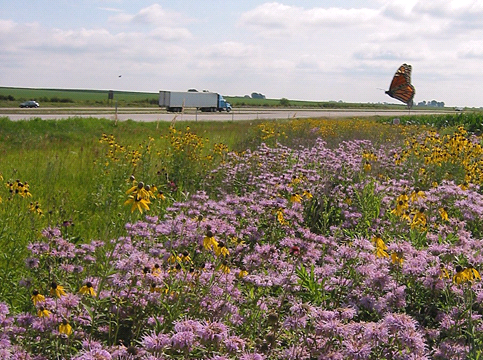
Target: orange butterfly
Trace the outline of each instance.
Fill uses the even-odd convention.
[[[384,93],[406,104],[410,109],[413,104],[413,100],[415,93],[415,89],[411,82],[411,74],[412,66],[407,64],[402,64],[396,72],[390,85],[389,90]]]

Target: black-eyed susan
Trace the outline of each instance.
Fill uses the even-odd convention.
[[[462,267],[463,266],[457,265],[455,269],[456,272],[452,279],[455,284],[460,284],[465,282],[469,280],[466,273]]]
[[[71,326],[67,320],[65,319],[64,318],[59,326],[59,330],[58,328],[60,334],[64,334],[68,336],[72,334],[73,331]]]
[[[218,246],[218,242],[216,240],[212,231],[210,230],[208,230],[203,240],[203,247],[207,250],[212,250],[213,248]]]
[[[439,213],[441,217],[442,221],[449,221],[449,217],[447,212],[447,208],[445,207],[440,207],[438,210]]]
[[[425,199],[426,197],[425,192],[418,188],[415,188],[413,192],[412,192],[410,196],[410,200],[413,202],[415,202],[420,199]]]
[[[367,159],[364,164],[363,169],[366,172],[370,172],[372,167],[369,161]]]
[[[448,279],[450,278],[449,273],[444,264],[440,264],[440,271],[439,278],[443,280],[444,279]]]
[[[242,278],[243,278],[248,275],[248,271],[244,270],[245,269],[240,269],[237,275],[237,277],[241,279]]]
[[[162,271],[160,265],[157,263],[152,267],[151,272],[153,275],[154,276],[158,276],[160,275]]]
[[[477,280],[481,280],[481,277],[478,271],[471,265],[470,265],[462,272],[464,272],[466,276],[469,281]]]
[[[391,260],[393,264],[397,265],[402,266],[403,262],[404,262],[403,253],[399,251],[397,252],[392,252],[391,255]]]
[[[50,317],[51,313],[52,312],[46,309],[42,306],[40,306],[37,313],[38,317]]]
[[[65,295],[66,295],[66,293],[63,287],[64,286],[58,285],[55,281],[51,283],[50,294],[52,296],[59,298]]]
[[[149,198],[143,198],[137,194],[134,194],[129,196],[128,200],[125,201],[124,205],[131,205],[131,212],[133,212],[137,210],[142,214],[144,210],[148,211],[150,202]]]
[[[32,293],[32,294],[31,298],[35,306],[36,305],[40,302],[45,301],[45,296],[41,294],[40,294],[38,290],[34,290]]]
[[[94,291],[93,284],[89,281],[88,281],[80,288],[79,293],[85,295],[90,295],[94,297],[97,295],[95,289]]]
[[[414,215],[414,216],[411,223],[411,228],[417,228],[422,229],[426,227],[427,223],[426,216],[424,212],[425,210],[422,206]]]
[[[377,257],[380,258],[385,257],[389,257],[389,255],[387,252],[386,253],[387,247],[382,238],[378,236],[374,236],[372,239],[372,241],[375,247],[375,252]]]
[[[224,255],[222,256],[226,257],[228,254],[229,256],[229,251],[226,247],[224,243],[220,241],[218,244],[213,247],[216,256]]]
[[[218,266],[217,270],[223,272],[225,274],[229,274],[231,271],[229,267],[227,262],[225,261],[224,261]]]
[[[301,203],[302,199],[302,196],[296,192],[292,194],[290,198],[290,201],[294,203],[294,202],[299,203]]]

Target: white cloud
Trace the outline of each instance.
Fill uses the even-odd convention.
[[[145,25],[152,25],[158,27],[165,27],[169,25],[176,25],[182,23],[190,22],[192,20],[181,13],[174,11],[164,9],[161,5],[155,3],[140,10],[135,14],[120,13],[109,17],[108,21],[116,23],[127,23]]]
[[[263,4],[251,10],[244,13],[240,16],[239,25],[248,27],[255,30],[268,32],[270,34],[278,34],[283,35],[290,34],[293,30],[300,31],[308,31],[319,30],[322,28],[345,27],[359,26],[368,24],[378,15],[379,11],[367,8],[354,9],[332,8],[315,8],[307,9],[296,6],[290,6],[275,2]]]

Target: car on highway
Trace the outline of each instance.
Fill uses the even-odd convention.
[[[40,106],[38,102],[31,100],[32,101],[27,101],[20,104],[20,107],[23,108],[38,108]]]

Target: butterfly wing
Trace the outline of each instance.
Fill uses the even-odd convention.
[[[412,68],[410,64],[402,64],[396,72],[392,80],[388,91],[386,91],[386,94],[406,104],[411,107],[415,93],[415,89],[411,82],[411,72]]]

